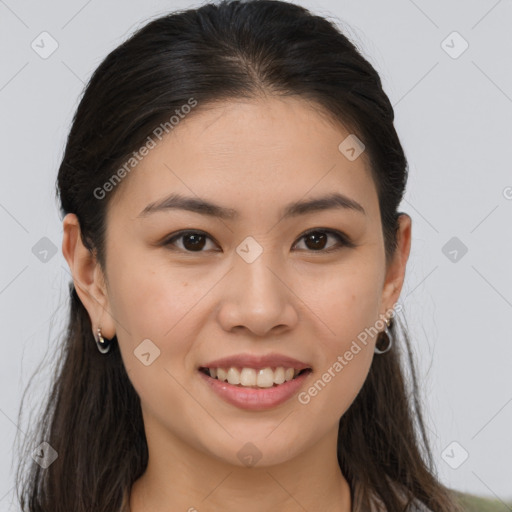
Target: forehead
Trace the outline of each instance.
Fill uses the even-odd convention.
[[[219,203],[248,215],[308,196],[323,195],[327,192],[340,192],[365,205],[370,214],[377,201],[376,192],[368,165],[368,160],[364,152],[354,160],[349,160],[340,148],[351,134],[342,124],[335,124],[315,105],[294,97],[251,100],[235,100],[195,107],[195,112],[186,116],[146,154],[122,181],[109,208],[134,219],[146,206],[172,192],[212,199]]]

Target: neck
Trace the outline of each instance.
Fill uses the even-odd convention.
[[[133,484],[129,498],[129,512],[171,512],[177,510],[200,512],[204,510],[222,510],[226,512],[259,512],[263,510],[271,512],[295,512],[299,510],[321,510],[325,512],[350,512],[352,505],[350,486],[340,470],[336,455],[337,428],[327,436],[293,459],[275,465],[260,467],[242,467],[230,464],[209,456],[185,444],[173,442],[164,448],[160,439],[157,447],[148,443],[149,457],[146,472]]]

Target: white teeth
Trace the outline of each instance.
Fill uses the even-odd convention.
[[[279,385],[291,380],[299,374],[301,370],[290,368],[278,367],[274,370],[269,367],[257,370],[252,368],[243,368],[240,370],[234,366],[226,369],[222,368],[210,368],[209,373],[212,378],[216,378],[221,381],[228,382],[229,384],[250,387],[271,388],[274,384]]]
[[[287,368],[285,371],[285,380],[288,381],[292,380],[294,376],[294,369],[292,368]]]
[[[243,368],[239,374],[240,376],[239,383],[244,386],[255,386],[257,381],[256,370],[249,368]],[[238,370],[234,368],[230,368],[230,372],[232,370],[238,374]]]
[[[271,368],[263,368],[265,369],[261,369],[258,371],[257,380],[257,386],[260,387],[265,388],[272,387],[274,383],[274,373]]]
[[[277,384],[281,384],[285,382],[285,371],[283,367],[277,367],[274,373],[274,382]]]
[[[240,374],[236,368],[229,368],[227,374],[227,380],[229,384],[235,385],[240,384]]]

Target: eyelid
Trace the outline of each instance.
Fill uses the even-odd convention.
[[[316,227],[308,230],[303,233],[298,237],[298,241],[304,237],[312,233],[319,232],[330,234],[337,238],[343,246],[352,248],[357,246],[353,242],[350,237],[343,232],[336,229],[330,228]],[[341,247],[333,247],[335,248],[326,249],[315,251],[312,250],[307,252],[316,253],[314,252],[323,253],[328,252],[331,250],[335,250]]]
[[[311,233],[320,232],[333,236],[338,239],[340,245],[325,249],[321,249],[316,251],[312,250],[300,249],[306,252],[323,254],[335,251],[344,248],[342,247],[354,248],[356,245],[347,234],[336,229],[330,228],[316,227],[308,230],[299,235],[292,247],[294,247],[303,238]],[[171,250],[175,250],[191,254],[197,253],[198,254],[203,253],[208,251],[188,251],[172,247],[174,241],[188,234],[197,234],[202,235],[214,242],[217,245],[219,245],[213,237],[207,233],[199,229],[186,229],[174,233],[165,238],[162,243],[163,246],[172,248]]]
[[[177,248],[172,247],[174,241],[188,234],[197,234],[202,235],[212,241],[217,245],[219,245],[217,241],[212,236],[205,232],[199,229],[186,229],[175,232],[168,236],[164,238],[161,244],[165,247],[171,247],[171,250],[175,250],[191,254],[195,253],[200,254],[208,251],[188,251]]]

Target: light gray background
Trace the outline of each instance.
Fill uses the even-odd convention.
[[[442,482],[460,490],[507,499],[512,498],[512,329],[512,171],[512,4],[511,0],[459,1],[393,0],[388,2],[317,0],[297,3],[350,25],[345,31],[377,69],[396,111],[396,126],[410,164],[409,185],[401,208],[413,217],[413,242],[406,283],[401,297],[417,357],[430,437]],[[17,427],[24,432],[27,425],[16,425],[21,394],[44,355],[49,362],[67,312],[67,285],[70,273],[61,251],[62,229],[54,199],[54,184],[68,129],[84,84],[105,55],[148,19],[173,9],[199,6],[188,1],[38,1],[0,0],[0,117],[1,165],[0,212],[0,307],[3,351],[0,361],[0,510],[10,510],[13,493],[13,442]],[[43,60],[30,46],[44,30],[51,34],[60,47],[48,58]],[[455,30],[470,46],[457,58],[450,57],[441,44]],[[48,387],[48,371],[41,367],[29,398],[35,407]],[[43,263],[31,250],[45,236],[56,246],[56,254]],[[452,53],[461,50],[462,41],[451,35],[443,45]],[[458,250],[455,262],[442,251],[453,236],[458,247],[449,245],[445,252]],[[451,467],[460,461],[465,449],[470,457],[455,470]],[[460,244],[467,246],[467,254],[461,255]]]

